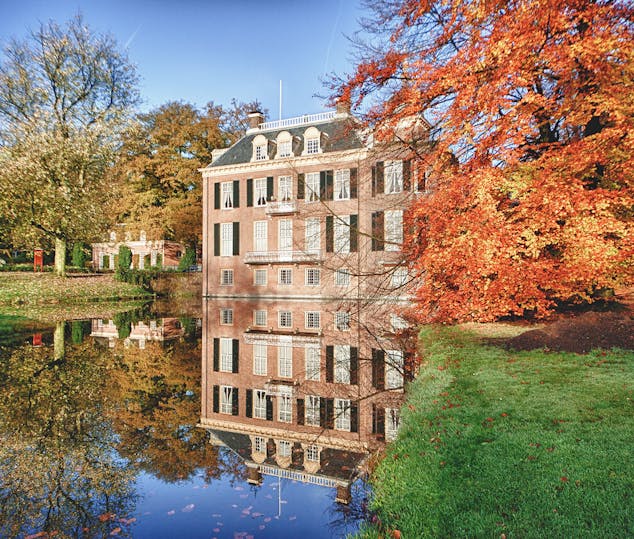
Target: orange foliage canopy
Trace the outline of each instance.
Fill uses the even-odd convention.
[[[372,49],[368,48],[355,73],[339,85],[337,97],[350,100],[357,109],[365,108],[368,124],[380,128],[378,137],[393,138],[402,120],[422,114],[430,124],[431,148],[418,155],[418,172],[428,174],[427,190],[408,211],[404,249],[412,270],[421,275],[418,296],[421,321],[489,320],[510,316],[544,317],[563,304],[592,302],[619,286],[631,284],[634,270],[632,228],[633,215],[634,49],[633,7],[629,2],[602,0],[429,1],[400,0],[373,6],[374,19],[366,22],[366,29],[375,32]]]

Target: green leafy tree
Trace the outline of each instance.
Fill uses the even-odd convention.
[[[129,247],[125,245],[120,245],[118,258],[117,265],[117,271],[116,269],[118,275],[125,275],[130,269],[132,261],[132,253]]]
[[[79,268],[84,268],[86,262],[88,258],[85,245],[81,242],[75,242],[73,245],[71,260],[72,265]]]
[[[3,194],[0,200],[0,213],[10,228],[12,243],[26,247],[36,242],[45,247],[55,246],[55,271],[62,276],[65,272],[67,241],[88,240],[99,235],[108,224],[103,220],[104,209],[113,195],[113,184],[104,180],[104,173],[111,164],[119,142],[119,137],[133,107],[138,101],[137,76],[125,53],[119,50],[112,36],[94,34],[77,15],[63,27],[52,21],[31,32],[25,40],[13,40],[5,47],[0,66],[0,189]]]
[[[188,269],[188,268],[196,263],[196,253],[194,249],[190,247],[187,247],[184,254],[181,258],[178,265],[178,271],[184,271]]]

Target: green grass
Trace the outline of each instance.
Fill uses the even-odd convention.
[[[455,327],[427,328],[420,334],[426,362],[409,389],[408,400],[402,411],[402,426],[397,440],[389,448],[373,475],[374,501],[381,530],[400,530],[405,538],[442,537],[582,537],[634,537],[634,353],[616,350],[582,355],[538,351],[514,352],[482,344],[477,336]],[[377,537],[377,529],[361,533],[365,537]]]

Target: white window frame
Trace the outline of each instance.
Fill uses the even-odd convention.
[[[334,319],[335,330],[340,331],[350,331],[350,326],[351,316],[349,312],[345,311],[336,311]]]
[[[320,278],[321,274],[319,268],[305,268],[305,286],[320,286],[321,279]]]
[[[233,372],[233,340],[230,338],[221,337],[219,340],[219,370],[222,372]]]
[[[280,219],[278,222],[278,251],[292,251],[293,247],[293,224],[292,219]]]
[[[307,345],[305,349],[305,376],[306,380],[315,381],[320,381],[321,353],[319,346]]]
[[[290,201],[293,199],[293,195],[292,176],[278,176],[278,195],[277,199],[282,202],[286,201]]]
[[[221,308],[220,311],[220,324],[223,325],[233,325],[233,309],[231,308]]]
[[[257,252],[264,252],[268,251],[268,221],[264,220],[253,221],[253,250]]]
[[[278,271],[278,285],[292,285],[292,272],[293,274],[292,268],[280,268]]]
[[[253,417],[259,419],[266,419],[266,390],[254,390],[253,395]]]
[[[267,273],[268,273],[267,269],[255,269],[254,272],[254,285],[257,286],[266,286],[267,284]]]
[[[345,431],[351,431],[351,401],[348,399],[335,399],[334,402],[335,420],[335,424],[334,426],[336,430]]]
[[[319,446],[315,445],[310,445],[306,447],[305,455],[306,461],[311,462],[319,462],[320,460],[320,453]]]
[[[219,409],[220,413],[225,414],[232,415],[233,409],[233,386],[220,386],[220,405]]]
[[[284,440],[279,440],[277,445],[277,449],[280,457],[291,457],[292,449],[292,445],[290,441]]]
[[[350,384],[351,356],[349,345],[334,345],[334,383],[341,383]]]
[[[292,139],[285,139],[283,140],[279,140],[277,144],[277,158],[283,158],[292,156]]]
[[[266,206],[268,193],[267,182],[267,177],[263,178],[258,178],[254,179],[253,185],[254,191],[253,195],[254,197],[254,206],[259,207]]]
[[[254,310],[254,315],[253,319],[254,323],[254,326],[262,327],[266,327],[267,325],[267,310],[263,310],[261,309],[259,310]]]
[[[305,139],[305,155],[311,155],[320,153],[320,136],[319,135],[315,136],[311,136]]]
[[[335,286],[346,287],[350,286],[351,278],[351,271],[347,268],[339,268],[341,269],[336,269],[334,274]]]
[[[400,425],[400,410],[396,408],[385,408],[385,418],[384,422],[385,428],[385,440],[390,441],[396,439]]]
[[[398,288],[405,285],[408,279],[408,272],[407,268],[402,267],[398,267],[393,270],[390,279],[390,283],[392,288]]]
[[[292,378],[293,369],[292,366],[292,355],[293,349],[289,343],[288,345],[278,345],[278,376],[281,378]]]
[[[234,209],[233,192],[233,184],[232,180],[227,182],[221,182],[221,209],[225,210]]]
[[[350,252],[350,215],[343,215],[341,216],[335,216],[334,221],[334,252],[344,254]]]
[[[386,210],[384,216],[385,221],[384,228],[385,226],[384,235],[384,245],[385,251],[400,251],[403,240],[403,210]]]
[[[220,269],[220,286],[234,286],[234,269]]]
[[[320,250],[321,242],[321,226],[319,218],[308,218],[305,222],[305,248],[306,252],[317,252]]]
[[[277,399],[278,407],[278,421],[288,423],[292,422],[292,389],[287,387],[281,386],[279,389],[279,393]]]
[[[267,160],[268,156],[267,148],[268,144],[269,143],[264,143],[256,144],[255,149],[255,161],[258,161]]]
[[[402,389],[404,384],[404,378],[403,374],[404,364],[404,353],[400,350],[386,350],[385,355],[385,389]]]
[[[384,174],[385,178],[384,189],[385,194],[394,194],[403,192],[403,161],[399,160],[395,160],[393,161],[386,161],[384,165]]]
[[[320,195],[320,172],[311,172],[305,174],[305,202],[315,202],[319,201]]]
[[[292,328],[292,311],[278,311],[278,327],[283,328]]]
[[[268,347],[266,343],[254,343],[253,346],[253,375],[266,376],[268,372]]]
[[[266,438],[261,436],[255,436],[254,439],[254,452],[266,454]]]
[[[233,256],[233,222],[227,223],[221,223],[220,230],[221,256]]]
[[[321,397],[314,395],[307,395],[305,399],[304,412],[304,419],[305,425],[310,426],[320,426],[320,419]]]
[[[305,329],[318,329],[321,327],[320,322],[320,311],[305,311]]]
[[[350,169],[341,169],[335,171],[334,184],[334,191],[333,195],[334,200],[349,200],[351,197]]]

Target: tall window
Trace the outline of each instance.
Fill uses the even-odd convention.
[[[344,399],[335,399],[335,429],[345,431],[350,431],[351,425],[350,400]]]
[[[404,381],[403,377],[404,359],[404,355],[402,351],[398,350],[386,350],[385,367],[385,389],[393,389],[402,388]]]
[[[267,374],[267,345],[263,343],[257,343],[253,345],[253,374],[263,376]]]
[[[334,345],[334,359],[335,363],[334,368],[334,381],[337,383],[343,383],[350,384],[350,345]]]
[[[282,285],[291,285],[292,283],[292,269],[279,269],[279,274],[278,272],[279,280],[279,284]]]
[[[220,230],[221,228],[221,256],[233,256],[233,223],[229,222],[230,223],[221,223]]]
[[[220,338],[220,363],[219,367],[221,372],[232,372],[233,368],[233,342],[231,338]]]
[[[320,381],[320,350],[318,346],[312,346],[308,345],[305,349],[305,362],[306,380],[316,381]]]
[[[227,414],[232,414],[233,408],[233,387],[227,386],[221,386],[220,391],[220,413]]]
[[[280,219],[278,223],[278,249],[281,251],[288,251],[292,250],[293,245],[292,226],[292,219]]]
[[[343,268],[335,270],[335,286],[350,286],[350,270]]]
[[[234,284],[234,278],[233,270],[231,269],[222,269],[220,275],[220,284],[223,286],[230,286]]]
[[[318,218],[310,218],[305,220],[305,251],[310,252],[319,251],[320,247],[321,240],[320,221]]]
[[[313,172],[305,174],[305,198],[306,202],[313,202],[319,200],[320,186],[320,177],[319,172]]]
[[[267,178],[259,178],[254,180],[254,192],[255,206],[265,206],[267,199]]]
[[[223,325],[232,325],[233,323],[233,309],[229,308],[225,308],[220,310],[220,323]]]
[[[386,440],[390,441],[395,439],[397,435],[400,424],[400,410],[392,408],[385,408],[385,436]]]
[[[292,413],[291,388],[281,387],[279,389],[280,393],[277,399],[278,405],[278,420],[281,422],[286,422],[290,423],[292,420]]]
[[[254,284],[258,286],[265,286],[267,283],[267,270],[265,269],[255,269],[254,272]]]
[[[291,311],[279,311],[278,316],[278,326],[281,328],[291,328],[292,326],[292,315]]]
[[[335,329],[341,331],[350,331],[350,312],[344,312],[340,311],[335,313]]]
[[[268,249],[268,221],[254,221],[254,251],[261,252],[266,252]]]
[[[385,161],[385,194],[398,193],[403,191],[403,161]]]
[[[403,210],[391,210],[385,212],[385,251],[400,251],[403,240]]]
[[[394,289],[405,285],[407,281],[408,277],[408,273],[406,268],[400,267],[393,270],[391,277],[391,285]]]
[[[335,171],[334,186],[334,200],[346,200],[350,198],[350,169],[344,169]]]
[[[262,390],[256,390],[254,392],[253,413],[253,417],[261,419],[266,419],[266,391]]]
[[[307,268],[305,271],[305,284],[308,286],[320,286],[320,269],[316,268]]]
[[[334,251],[337,253],[350,253],[350,216],[347,215],[339,216],[334,218]]]
[[[234,207],[233,194],[233,182],[221,182],[221,189],[222,193],[221,197],[222,203],[222,209],[229,209]]]
[[[278,376],[286,378],[292,377],[292,346],[284,345],[280,345],[278,348]]]
[[[311,426],[320,426],[320,397],[318,396],[308,395],[305,401],[305,424]]]
[[[292,176],[280,176],[278,179],[278,200],[283,201],[288,201],[292,200]]]
[[[254,325],[257,326],[266,326],[267,324],[267,311],[265,310],[255,310],[254,313]]]
[[[305,314],[305,327],[308,329],[320,329],[320,311],[306,311]]]

